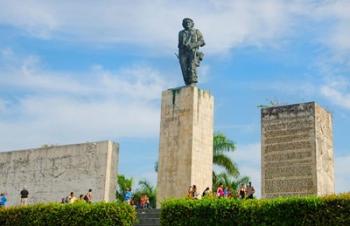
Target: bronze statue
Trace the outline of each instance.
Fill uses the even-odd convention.
[[[196,67],[199,67],[204,55],[202,52],[198,51],[199,47],[205,46],[205,42],[201,33],[198,29],[194,29],[194,24],[193,20],[189,18],[184,18],[182,24],[182,25],[185,28],[179,32],[179,43],[178,41],[179,54],[178,56],[183,76],[186,85],[194,85],[198,82],[198,78],[197,74]]]

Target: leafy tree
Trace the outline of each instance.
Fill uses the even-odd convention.
[[[121,201],[125,200],[124,199],[124,196],[128,189],[131,188],[132,188],[133,183],[133,179],[131,178],[127,178],[123,175],[118,175],[117,178],[117,185],[116,198]]]

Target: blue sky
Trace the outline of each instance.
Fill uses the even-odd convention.
[[[40,146],[44,144],[64,144],[111,139],[120,144],[119,172],[137,180],[145,178],[155,184],[156,174],[153,169],[158,153],[161,90],[183,85],[180,69],[175,54],[177,50],[177,32],[182,29],[181,22],[184,17],[192,17],[203,35],[207,45],[203,48],[205,58],[200,69],[199,87],[211,91],[215,98],[215,130],[223,132],[237,143],[237,151],[232,156],[239,166],[243,175],[250,176],[256,188],[260,191],[260,111],[257,106],[272,101],[284,104],[315,101],[333,114],[336,192],[350,191],[350,169],[347,165],[350,160],[350,143],[349,139],[350,115],[350,1],[255,1],[251,0],[231,1],[151,1],[116,1],[28,1],[19,3],[15,1],[0,1],[0,150],[5,151]]]

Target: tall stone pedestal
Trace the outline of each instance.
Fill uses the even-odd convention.
[[[213,146],[213,109],[214,99],[208,91],[201,90],[197,87],[187,86],[163,91],[162,96],[159,157],[158,174],[157,197],[157,207],[160,207],[160,202],[168,198],[181,198],[186,197],[189,186],[196,184],[198,193],[200,193],[207,187],[211,188],[212,184]]]
[[[313,102],[300,104],[274,107],[262,109],[261,113],[262,131],[262,198],[268,198],[280,196],[299,195],[321,195],[334,193],[334,163],[333,152],[332,121],[331,114]]]

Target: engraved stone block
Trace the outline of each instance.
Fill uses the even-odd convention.
[[[313,102],[306,103],[266,108],[261,110],[261,129],[262,177],[262,197],[268,198],[280,196],[301,195],[314,194],[321,195],[334,193],[334,166],[333,151],[332,128],[332,119],[330,114],[322,108]]]

